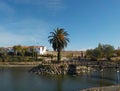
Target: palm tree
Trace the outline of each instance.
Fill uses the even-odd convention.
[[[24,57],[26,52],[28,51],[28,48],[24,47],[23,47],[21,51],[22,56]]]
[[[54,30],[54,32],[50,32],[51,35],[48,37],[49,41],[48,39],[49,42],[52,46],[53,50],[58,52],[57,57],[58,63],[61,59],[61,52],[66,46],[67,48],[67,45],[69,41],[68,35],[69,35],[66,30],[65,32],[63,28],[56,28],[58,29]]]

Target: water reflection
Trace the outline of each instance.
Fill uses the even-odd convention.
[[[76,75],[70,76],[71,75],[61,76],[39,76],[35,74],[30,73],[27,71],[31,68],[0,68],[0,91],[77,91],[77,90],[90,87],[103,86],[109,85],[118,84],[120,83],[119,79],[120,75],[119,69],[107,69],[107,68],[102,71],[101,72],[98,68],[95,72],[89,72],[83,73],[79,75],[75,76]]]

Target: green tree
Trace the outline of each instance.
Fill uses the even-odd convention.
[[[120,56],[120,49],[116,49],[118,50],[115,50],[115,54],[116,56]]]
[[[66,46],[67,48],[68,41],[69,43],[69,38],[68,37],[69,35],[66,30],[65,32],[63,28],[56,28],[58,29],[54,30],[54,32],[50,32],[51,35],[48,37],[49,41],[48,39],[49,42],[52,46],[53,50],[58,52],[57,57],[58,63],[61,59],[61,52]]]
[[[28,52],[28,48],[23,47],[21,53],[24,58],[25,54],[26,53]]]
[[[97,48],[96,48],[99,52],[99,58],[100,58],[104,57],[104,53],[103,49],[104,49],[102,44],[99,43]]]
[[[19,52],[21,55],[22,50],[22,46],[20,45],[17,45],[13,46],[14,54],[17,56]]]
[[[2,58],[2,62],[4,62],[8,61],[8,56],[7,52],[4,48],[0,48],[0,52],[2,53],[1,58]]]
[[[103,58],[107,58],[109,61],[111,56],[112,57],[114,53],[114,49],[115,50],[113,46],[107,44],[103,45],[99,44],[98,47],[94,48],[96,49],[87,50],[86,52],[86,56],[89,58],[97,60]]]
[[[106,57],[109,61],[111,56],[112,57],[114,53],[114,49],[115,50],[113,46],[109,45],[103,45],[104,57]]]
[[[86,57],[91,59],[92,60],[98,60],[98,59],[100,56],[100,52],[96,47],[95,49],[91,49],[86,51]]]
[[[92,56],[93,49],[92,51],[92,49],[88,49],[87,51],[86,49],[86,56],[87,58],[91,58]]]
[[[34,46],[31,46],[30,49],[30,53],[32,54],[33,60],[35,57],[35,51]]]

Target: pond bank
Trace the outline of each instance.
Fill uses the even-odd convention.
[[[40,64],[42,63],[40,62],[0,62],[0,67],[34,67],[39,65]]]
[[[79,90],[82,91],[120,91],[120,85],[112,85],[114,86],[110,86],[100,87],[96,87],[87,89]]]

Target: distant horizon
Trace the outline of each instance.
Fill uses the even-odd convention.
[[[61,51],[86,51],[87,50],[96,48],[98,45],[96,47],[92,48],[81,49],[75,50],[71,50],[66,48],[63,50]],[[18,44],[18,45],[25,46],[42,46],[46,47],[48,51],[49,50],[50,51],[55,51],[52,49],[52,45],[50,49],[47,48],[47,46],[43,45],[24,45]],[[0,47],[4,47],[2,48],[7,47],[12,47],[17,45],[11,45],[12,46],[0,46]],[[116,49],[120,48],[119,47],[115,48],[113,45],[109,44],[107,44],[112,46]],[[102,43],[101,42],[101,44],[102,44]]]
[[[71,1],[73,0],[0,0],[0,46],[8,46],[21,44],[22,45],[45,45],[48,49],[52,50],[52,48],[48,41],[48,37],[50,32],[54,31],[57,27],[59,28],[63,28],[70,34],[69,39],[70,37],[70,42],[65,50],[82,50],[94,48],[100,43],[103,44],[108,44],[113,45],[117,49],[120,45],[120,40],[119,42],[120,36],[119,37],[120,31],[120,1],[110,0],[77,0]]]

